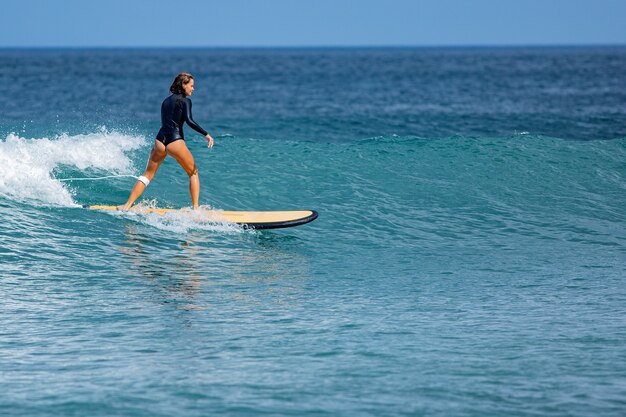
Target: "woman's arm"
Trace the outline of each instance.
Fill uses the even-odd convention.
[[[185,120],[190,127],[199,133],[203,135],[207,139],[209,148],[212,148],[214,141],[210,134],[206,131],[193,120],[191,109],[192,103],[190,99],[186,98],[184,101],[184,114]]]
[[[191,99],[185,98],[184,103],[184,107],[183,111],[185,120],[190,127],[197,132],[205,136],[209,133],[200,126],[193,120],[191,108],[192,108],[192,104]]]

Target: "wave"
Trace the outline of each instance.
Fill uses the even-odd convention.
[[[427,137],[384,135],[351,142],[323,142],[245,138],[232,136],[218,143],[215,149],[209,150],[200,142],[189,142],[199,166],[202,185],[200,203],[232,210],[266,210],[312,208],[324,213],[324,222],[349,236],[366,225],[372,233],[371,241],[384,241],[392,234],[396,240],[437,239],[441,236],[475,235],[492,237],[498,231],[540,234],[553,225],[565,224],[590,229],[599,234],[623,222],[624,189],[623,161],[626,156],[626,140],[596,141],[574,141],[535,135],[524,132],[506,137]],[[29,139],[12,134],[0,141],[0,203],[74,207],[83,204],[122,204],[132,185],[131,181],[102,181],[62,182],[64,178],[138,174],[147,152],[131,152],[150,145],[145,136],[103,131],[90,134]],[[174,160],[168,159],[139,203],[153,198],[159,206],[180,207],[189,204],[187,177]],[[183,232],[197,228],[220,229],[222,225],[200,225],[186,218],[170,218],[128,215],[129,219],[165,230]]]
[[[12,200],[20,201],[35,205],[72,207],[77,205],[67,184],[54,176],[54,171],[62,166],[75,168],[81,171],[92,170],[100,173],[129,174],[134,173],[132,163],[126,153],[146,145],[145,138],[106,130],[104,127],[100,132],[70,136],[66,134],[51,138],[24,138],[12,133],[0,142],[0,196]]]

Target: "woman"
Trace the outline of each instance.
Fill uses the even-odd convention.
[[[212,148],[214,141],[212,137],[193,120],[191,111],[192,105],[191,101],[188,97],[192,95],[194,88],[194,80],[192,75],[188,73],[180,73],[175,78],[170,88],[171,95],[164,100],[161,107],[161,115],[162,125],[156,137],[146,169],[134,186],[126,203],[117,209],[128,210],[143,192],[153,178],[162,162],[168,154],[174,157],[188,174],[190,181],[190,191],[193,209],[197,209],[200,188],[198,171],[193,158],[185,143],[183,129],[184,121],[196,131],[205,136],[208,142],[208,147]]]

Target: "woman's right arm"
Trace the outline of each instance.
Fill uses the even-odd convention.
[[[194,121],[192,115],[191,109],[192,105],[191,100],[185,98],[184,103],[184,116],[187,123],[190,127],[199,133],[205,136],[208,142],[208,148],[212,148],[214,144],[214,141],[210,134]]]
[[[191,108],[192,108],[192,104],[190,99],[183,99],[183,106],[184,118],[187,123],[191,128],[204,136],[205,136],[209,133],[205,130],[193,120]]]

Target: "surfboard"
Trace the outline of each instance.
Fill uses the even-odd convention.
[[[144,213],[152,213],[163,215],[176,212],[198,214],[210,221],[224,221],[233,223],[244,226],[245,228],[260,229],[272,229],[292,227],[308,223],[314,220],[318,217],[318,213],[313,210],[285,211],[234,211],[204,210],[192,211],[188,209],[156,208],[152,208],[135,206],[130,209],[131,212]],[[94,210],[117,211],[117,206],[98,205],[85,205],[84,208]]]

